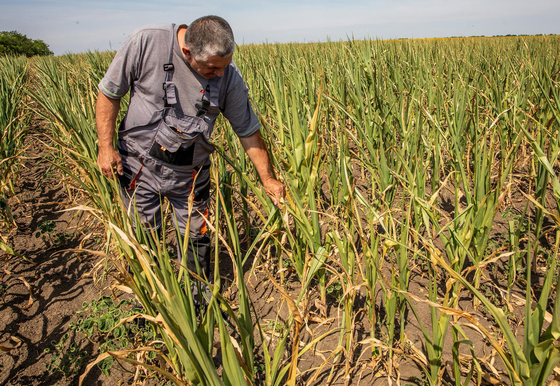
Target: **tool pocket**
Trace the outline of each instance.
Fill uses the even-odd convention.
[[[196,136],[186,135],[175,128],[170,126],[163,120],[161,120],[157,128],[156,135],[149,151],[149,155],[167,163],[175,165],[192,165]]]
[[[164,115],[158,124],[155,136],[149,151],[149,155],[170,164],[177,165],[196,165],[195,154],[195,150],[197,146],[198,138],[203,131],[200,119],[188,116],[177,117],[169,113]]]

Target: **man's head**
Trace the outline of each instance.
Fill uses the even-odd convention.
[[[197,72],[204,77],[210,79],[216,76],[222,76],[224,68],[230,63],[235,49],[235,44],[232,30],[228,23],[223,18],[216,16],[207,16],[194,20],[188,27],[185,33],[185,46],[182,50],[185,57],[190,66]]]

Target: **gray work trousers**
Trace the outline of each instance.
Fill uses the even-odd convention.
[[[189,243],[187,253],[187,267],[196,272],[196,262],[202,270],[201,275],[210,278],[210,239],[207,234],[206,219],[208,215],[208,206],[210,187],[210,159],[202,167],[192,168],[167,164],[150,156],[137,156],[121,153],[123,168],[123,175],[119,177],[121,192],[125,206],[130,209],[133,202],[140,217],[145,226],[159,231],[162,223],[162,210],[161,205],[164,197],[170,202],[174,211],[174,222],[180,233],[177,236],[184,240],[185,232],[189,230]],[[194,201],[191,214],[189,213],[188,200],[192,193]],[[178,246],[178,258],[181,263],[181,252]],[[187,230],[189,218],[190,214],[190,226]]]

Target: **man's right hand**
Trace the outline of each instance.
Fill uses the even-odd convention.
[[[112,148],[100,148],[98,154],[97,164],[101,171],[103,175],[110,179],[115,179],[115,173],[119,175],[123,175],[123,168],[121,158],[119,154],[115,149],[111,147]]]
[[[105,96],[103,93],[99,92],[96,107],[96,122],[98,137],[98,153],[97,164],[103,175],[110,179],[115,179],[115,174],[122,175],[123,171],[121,158],[119,154],[115,149],[113,143],[115,132],[115,124],[120,105],[120,99],[111,99]]]

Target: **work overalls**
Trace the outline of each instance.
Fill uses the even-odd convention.
[[[198,110],[196,116],[183,115],[174,108],[177,103],[176,88],[172,80],[174,70],[173,61],[173,46],[175,29],[173,25],[171,32],[169,55],[169,62],[164,65],[165,77],[163,88],[165,107],[153,113],[152,117],[146,125],[157,125],[150,139],[145,133],[136,136],[132,133],[119,134],[117,146],[122,158],[124,174],[120,180],[122,195],[127,208],[131,208],[131,199],[137,209],[140,217],[147,228],[159,230],[162,222],[161,205],[164,197],[168,199],[174,210],[174,220],[180,231],[182,241],[187,228],[190,215],[189,240],[187,264],[194,270],[196,257],[203,274],[210,275],[210,240],[207,234],[206,222],[210,187],[210,162],[209,155],[215,150],[209,139],[212,130],[203,118],[210,107],[216,107],[218,99],[218,88],[213,89],[207,86],[200,103],[195,106]],[[188,209],[188,198],[192,193],[195,198],[191,214]],[[179,260],[181,262],[181,254],[178,247]]]

